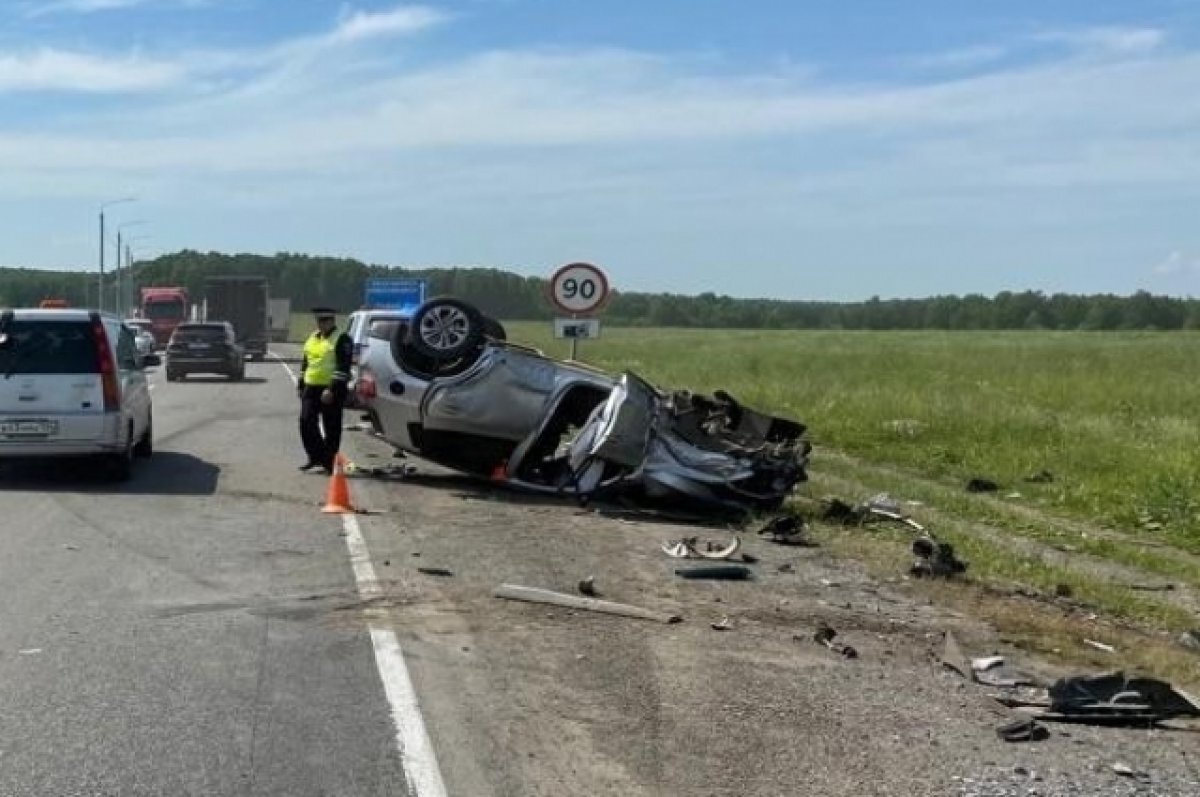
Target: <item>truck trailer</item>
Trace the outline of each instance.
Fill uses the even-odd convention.
[[[270,340],[276,342],[286,342],[289,338],[291,322],[291,304],[289,298],[279,298],[271,297],[269,301],[270,331]]]
[[[245,275],[210,277],[205,280],[204,317],[206,321],[227,321],[234,327],[237,342],[244,347],[247,355],[254,361],[261,361],[267,355],[269,336],[269,286],[266,277]]]

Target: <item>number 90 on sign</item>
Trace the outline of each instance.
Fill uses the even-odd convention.
[[[561,267],[551,278],[550,288],[552,301],[563,312],[571,314],[586,314],[598,310],[608,298],[609,288],[607,278],[598,267],[585,263],[574,263]]]
[[[573,277],[568,277],[562,282],[561,296],[567,300],[580,299],[584,301],[590,301],[594,299],[599,289],[595,280],[589,277],[585,277],[580,280]]]

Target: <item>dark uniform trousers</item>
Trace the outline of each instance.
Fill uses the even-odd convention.
[[[333,388],[334,400],[329,404],[322,403],[321,395],[329,386],[306,385],[303,389],[301,397],[301,412],[299,420],[301,440],[310,462],[316,463],[332,470],[334,459],[339,450],[342,433],[344,396],[340,390]]]

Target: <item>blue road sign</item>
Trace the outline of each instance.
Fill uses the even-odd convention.
[[[366,281],[364,303],[366,308],[396,310],[411,313],[424,302],[426,297],[427,281],[423,279],[371,279]]]

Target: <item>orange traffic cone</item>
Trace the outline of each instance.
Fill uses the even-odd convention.
[[[327,494],[326,504],[322,509],[322,513],[339,514],[352,514],[356,512],[351,503],[348,484],[344,471],[345,457],[339,453],[335,458]]]

